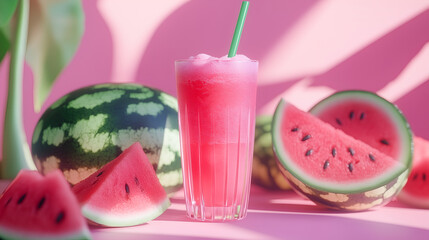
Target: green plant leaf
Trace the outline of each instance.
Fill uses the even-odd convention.
[[[34,106],[36,111],[39,111],[43,103],[48,96],[55,81],[65,66],[69,63],[78,47],[84,31],[84,16],[80,0],[40,0],[38,1],[31,1],[30,10],[30,21],[26,59],[33,71],[34,79]]]
[[[18,3],[18,0],[0,0],[0,27],[8,24],[14,13]]]
[[[22,103],[23,81],[23,74],[25,51],[27,40],[29,13],[29,0],[20,0],[17,7],[16,20],[12,27],[13,31],[10,31],[10,37],[11,41],[10,52],[9,78],[7,96],[7,104],[6,106],[3,137],[3,158],[1,164],[2,166],[0,174],[0,178],[13,179],[21,169],[30,169],[35,170],[36,168],[32,159],[30,149],[27,143],[22,120]]]
[[[3,30],[3,29],[0,28],[0,63],[1,63],[4,57],[9,49],[10,45],[10,43],[6,34]]]
[[[13,16],[18,4],[18,0],[0,0],[0,64],[8,51],[10,47],[10,25],[9,23]]]

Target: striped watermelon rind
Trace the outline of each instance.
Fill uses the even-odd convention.
[[[138,141],[156,170],[161,183],[167,192],[171,193],[181,188],[182,182],[177,106],[177,100],[172,96],[159,90],[137,84],[112,84],[108,83],[90,86],[76,90],[64,96],[55,102],[43,113],[34,130],[32,142],[32,153],[38,170],[44,174],[58,168],[62,170],[68,181],[72,184],[78,183],[116,157],[133,143]]]
[[[290,185],[281,172],[277,164],[276,159],[274,155],[272,143],[271,129],[272,119],[272,115],[261,115],[257,116],[255,124],[255,137],[254,150],[252,170],[252,182],[265,188],[275,190],[290,190]]]
[[[282,169],[283,174],[287,177],[292,188],[305,197],[311,200],[318,205],[337,210],[354,211],[360,211],[383,206],[390,202],[401,190],[405,184],[409,171],[405,171],[398,176],[392,179],[387,183],[381,186],[369,190],[350,193],[336,193],[336,192],[320,190],[311,186],[304,184],[290,173]]]

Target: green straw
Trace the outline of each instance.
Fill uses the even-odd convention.
[[[249,4],[249,2],[247,1],[243,1],[241,7],[239,16],[237,22],[233,37],[228,55],[228,57],[234,57],[236,54],[241,35],[243,28],[244,23],[246,16]]]

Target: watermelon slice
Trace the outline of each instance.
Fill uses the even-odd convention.
[[[36,171],[21,170],[17,176],[7,188],[0,199],[0,239],[85,239],[91,239],[88,227],[84,218],[80,212],[79,205],[68,184],[60,171],[55,171],[49,174],[45,177]]]
[[[295,189],[316,203],[330,208],[356,211],[368,209],[372,207],[386,204],[393,198],[402,187],[408,174],[408,162],[400,162],[370,146],[352,137],[311,115],[298,109],[291,104],[281,100],[276,109],[273,121],[273,145],[278,161],[283,173]]]
[[[393,104],[381,97],[371,92],[356,90],[338,92],[324,99],[314,106],[309,112],[320,119],[343,131],[347,134],[362,141],[410,167],[412,162],[413,142],[409,124],[399,109]]]
[[[399,194],[397,199],[407,204],[414,207],[421,208],[429,208],[429,141],[419,137],[414,137],[414,143],[415,149],[413,159],[413,166],[410,175],[406,184]]]
[[[117,158],[107,164],[84,180],[74,186],[73,190],[82,206],[82,211],[85,217],[92,223],[107,226],[117,227],[138,225],[154,219],[163,213],[169,207],[170,202],[165,191],[161,185],[157,177],[153,167],[138,142],[136,142],[119,155]]]

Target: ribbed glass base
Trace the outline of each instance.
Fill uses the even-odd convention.
[[[212,222],[220,221],[218,222],[233,220],[239,220],[244,218],[247,214],[246,207],[241,207],[240,205],[236,206],[224,207],[209,207],[196,205],[192,205],[187,208],[187,216],[195,220],[202,221],[214,221]]]

